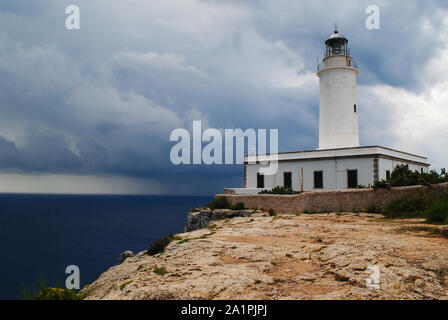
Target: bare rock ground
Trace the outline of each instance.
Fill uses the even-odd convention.
[[[346,213],[340,214],[332,214],[263,216],[259,214],[251,217],[236,218],[214,222],[209,228],[177,235],[182,239],[171,242],[164,252],[155,256],[149,256],[142,252],[105,272],[92,284],[82,289],[87,299],[448,299],[448,239],[433,231],[443,228],[425,225],[419,220],[387,220],[378,215]],[[366,287],[366,281],[372,273],[368,266],[377,266],[380,271],[380,289],[370,289]]]

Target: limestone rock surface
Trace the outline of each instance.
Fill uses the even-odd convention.
[[[346,213],[340,214],[327,214],[236,217],[232,219],[216,220],[208,228],[180,234],[178,239],[171,242],[163,253],[155,256],[149,256],[142,252],[105,272],[94,283],[83,289],[88,299],[448,299],[448,239],[429,230],[435,226],[426,226],[421,220],[386,220],[380,215]],[[372,269],[378,271],[379,289],[367,288],[367,281],[374,277]]]

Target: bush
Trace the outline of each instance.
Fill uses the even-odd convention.
[[[261,194],[299,194],[300,192],[293,191],[291,188],[287,187],[282,187],[279,186],[275,187],[270,190],[264,190],[258,193]]]
[[[380,207],[373,203],[371,203],[366,207],[365,211],[368,213],[382,213],[382,209]]]
[[[243,203],[241,202],[237,202],[239,203],[236,203],[232,205],[230,205],[230,209],[233,210],[244,210],[245,208]]]
[[[401,186],[420,185],[428,185],[445,182],[448,182],[448,174],[444,168],[439,175],[435,170],[432,170],[428,173],[421,173],[417,171],[411,171],[408,165],[397,165],[392,172],[389,180],[387,181],[382,180],[378,188],[381,188],[381,184],[386,183],[393,187]]]
[[[211,209],[213,210],[218,209],[229,209],[230,207],[229,203],[226,197],[216,197],[213,201],[209,202],[207,206]]]
[[[166,269],[164,268],[166,267],[163,267],[159,268],[155,268],[153,269],[153,273],[158,274],[156,275],[160,275],[162,276],[168,273]]]
[[[414,217],[423,216],[424,211],[429,208],[432,202],[434,202],[438,195],[431,194],[429,191],[419,190],[414,193],[410,194],[406,194],[399,198],[390,202],[385,208],[384,213],[388,218],[409,217]]]
[[[381,189],[389,189],[391,187],[390,183],[389,183],[385,180],[376,180],[373,186],[374,190]]]
[[[270,216],[276,216],[274,209],[269,209],[268,212]]]
[[[408,165],[397,165],[391,174],[389,181],[392,186],[402,186],[417,185],[418,183],[418,174],[417,172],[413,172],[410,170]]]
[[[146,253],[151,256],[164,251],[166,246],[168,246],[170,242],[176,239],[172,234],[171,234],[163,236],[163,237],[156,240],[150,246]]]
[[[77,294],[75,290],[70,290],[65,288],[61,288],[59,281],[56,282],[53,287],[47,286],[46,276],[40,275],[37,280],[37,283],[25,289],[22,293],[22,299],[25,300],[82,300],[84,297],[78,294]]]
[[[448,223],[448,201],[447,197],[444,197],[432,203],[429,208],[425,211],[425,218],[426,216],[428,222],[433,223]]]
[[[59,288],[47,287],[42,287],[36,294],[34,297],[34,300],[81,300],[80,296],[73,290]]]
[[[389,203],[384,210],[384,214],[389,218],[394,218],[425,217],[429,223],[448,223],[448,192],[440,193],[432,193],[426,190],[419,190],[412,194],[406,194],[399,198]]]

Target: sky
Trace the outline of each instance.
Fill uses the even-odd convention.
[[[361,145],[379,145],[427,156],[434,170],[446,167],[448,156],[446,145],[448,109],[448,1],[326,1],[268,0],[250,1],[184,0],[180,1],[108,0],[1,0],[0,5],[0,192],[155,194],[210,195],[221,192],[226,187],[243,187],[243,165],[173,165],[170,160],[170,133],[178,127],[191,131],[193,120],[200,120],[204,129],[279,129],[279,151],[311,150],[318,146],[318,79],[316,75],[316,61],[322,59],[325,51],[324,42],[332,32],[336,20],[339,29],[349,40],[352,55],[359,64],[358,89],[358,107]],[[366,7],[374,3],[380,10],[380,29],[370,30],[365,27]],[[67,30],[65,10],[71,4],[80,8],[80,30]]]

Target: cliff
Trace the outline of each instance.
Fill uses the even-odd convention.
[[[91,285],[82,290],[88,299],[448,299],[448,239],[442,236],[448,230],[424,224],[419,220],[386,220],[380,215],[345,213],[341,214],[285,215],[272,217],[259,212],[247,217],[238,217],[213,221],[208,228],[181,234],[167,246],[164,252],[155,256],[149,256],[142,252],[105,272]],[[379,272],[379,289],[367,288],[366,283],[376,268]]]
[[[184,231],[187,232],[205,228],[209,226],[213,221],[220,220],[229,219],[237,217],[250,217],[253,213],[260,212],[255,210],[241,210],[219,209],[212,210],[210,209],[207,208],[203,209],[197,209],[197,211],[189,212],[187,218],[186,226]]]

